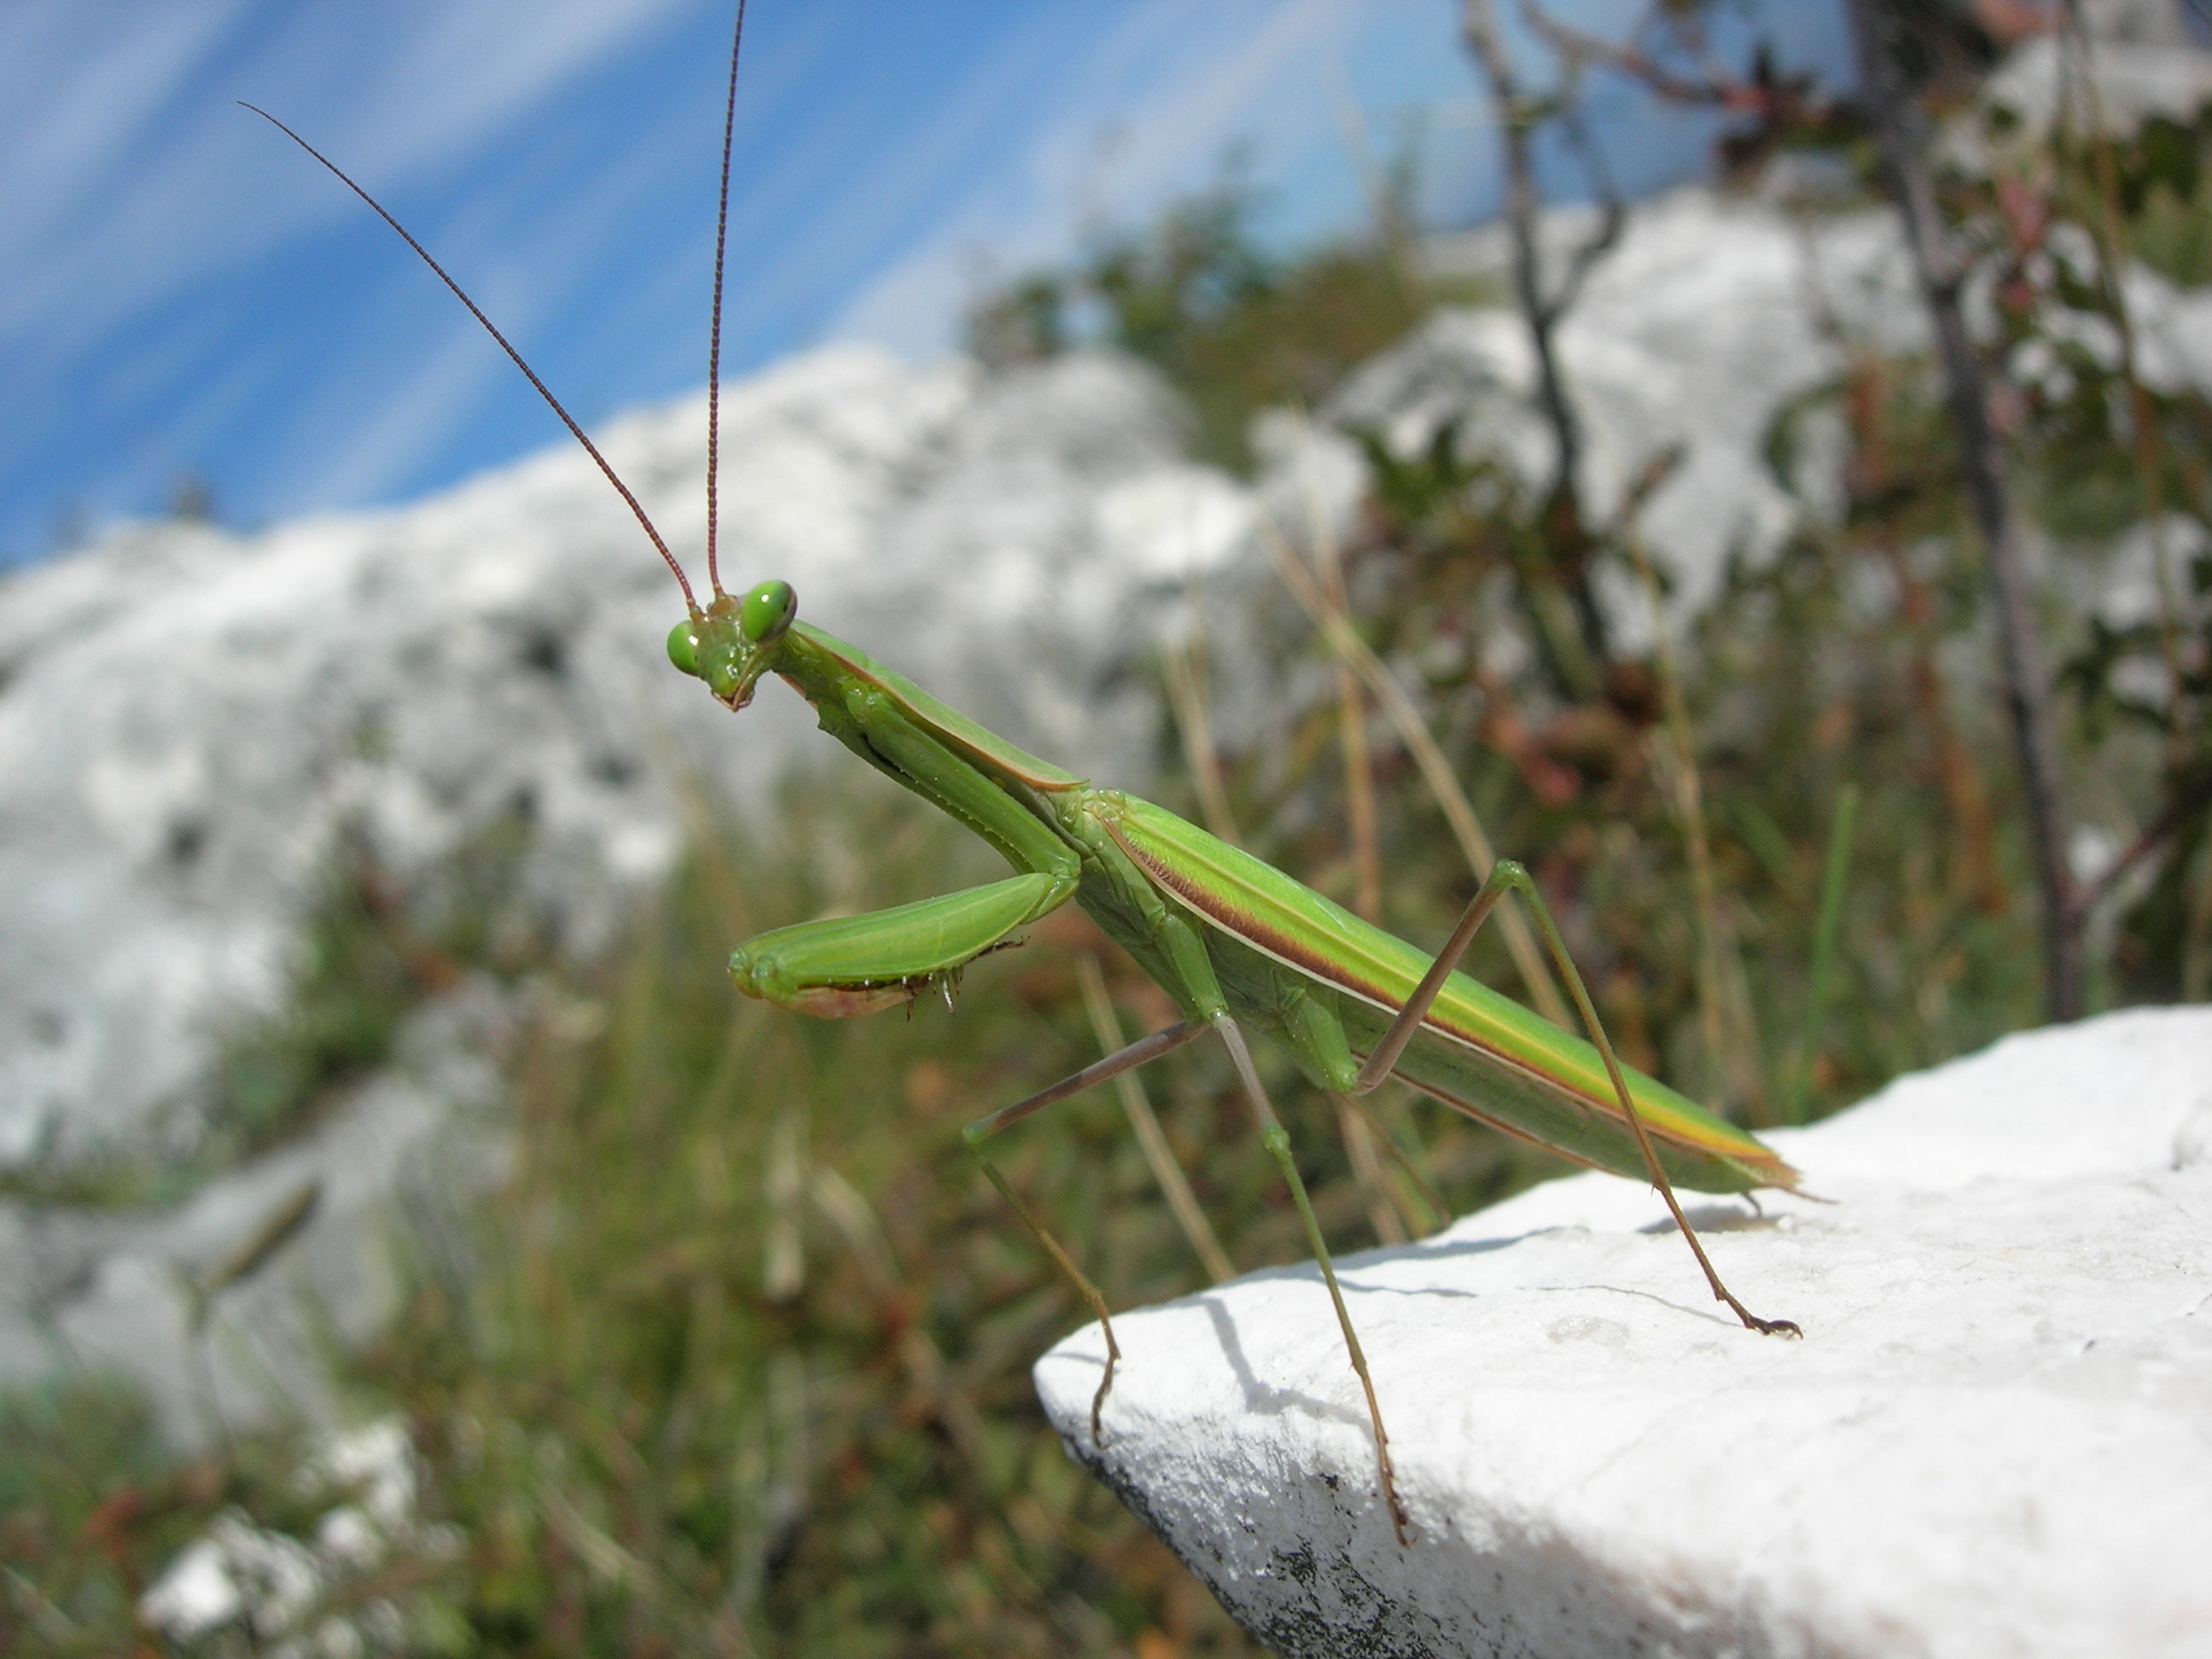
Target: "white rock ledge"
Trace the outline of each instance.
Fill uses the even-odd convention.
[[[1724,1277],[1756,1311],[1802,1322],[1802,1342],[1752,1335],[1711,1303],[1653,1194],[1627,1181],[1591,1175],[1537,1188],[1418,1245],[1346,1261],[1343,1282],[1373,1367],[1417,1540],[1401,1548],[1379,1500],[1365,1416],[1316,1271],[1282,1268],[1117,1321],[1125,1356],[1095,1449],[1086,1423],[1103,1348],[1095,1325],[1061,1342],[1035,1370],[1042,1400],[1071,1448],[1204,1579],[1249,1632],[1283,1655],[2174,1656],[2212,1654],[2212,1009],[2135,1011],[2014,1037],[1967,1060],[1903,1079],[1847,1115],[1772,1139],[1830,1204],[1768,1196],[1762,1220],[1740,1201],[1698,1200],[1692,1211]]]

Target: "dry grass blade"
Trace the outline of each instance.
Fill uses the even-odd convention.
[[[1382,919],[1382,892],[1378,822],[1364,706],[1356,672],[1340,654],[1334,663],[1340,715],[1340,736],[1344,762],[1352,858],[1355,878],[1353,910],[1364,919],[1380,927]],[[1309,512],[1316,532],[1322,588],[1330,610],[1338,615],[1348,612],[1340,550],[1333,535],[1328,534],[1326,515],[1309,490]]]
[[[1183,751],[1199,795],[1200,812],[1211,834],[1233,846],[1242,842],[1231,810],[1207,711],[1203,655],[1199,635],[1194,631],[1182,642],[1167,646],[1164,652],[1166,684]],[[1348,1158],[1356,1171],[1374,1166],[1374,1147],[1361,1144],[1364,1125],[1339,1115],[1339,1127]],[[1152,1159],[1156,1176],[1173,1161]],[[1383,1204],[1370,1186],[1370,1207]],[[1152,1148],[1146,1146],[1146,1157],[1152,1158]]]
[[[1723,955],[1734,950],[1720,913],[1712,868],[1709,835],[1693,741],[1659,581],[1634,519],[1638,501],[1632,501],[1624,513],[1620,536],[1643,584],[1651,609],[1655,659],[1662,703],[1669,794],[1685,843],[1692,892],[1700,1031],[1706,1048],[1715,1106],[1721,1111],[1751,1100],[1759,1093],[1747,1007],[1723,980]]]
[[[1334,1095],[1340,1108],[1353,1114],[1373,1140],[1389,1154],[1392,1164],[1429,1212],[1426,1221],[1419,1218],[1401,1191],[1395,1193],[1399,1209],[1414,1235],[1424,1236],[1449,1224],[1454,1213],[1413,1158],[1409,1158],[1370,1114],[1367,1101],[1358,1097]]]
[[[1204,669],[1196,633],[1182,642],[1166,646],[1164,653],[1166,685],[1187,763],[1191,771],[1208,831],[1231,845],[1241,845],[1241,837],[1231,813],[1207,714]]]
[[[1127,1070],[1114,1079],[1123,1108],[1146,1159],[1179,1226],[1215,1284],[1225,1283],[1237,1276],[1233,1265],[1198,1204],[1135,1072]],[[1076,970],[1085,1006],[1103,1054],[1114,1054],[1126,1042],[1096,957],[1085,951],[1076,956]]]
[[[1478,880],[1486,879],[1496,861],[1495,852],[1450,768],[1408,698],[1352,629],[1346,614],[1328,604],[1319,586],[1271,523],[1261,520],[1261,538],[1287,587],[1341,661],[1347,662],[1374,696],[1414,760]],[[1510,953],[1538,1012],[1564,1029],[1575,1030],[1575,1023],[1523,918],[1516,911],[1503,908],[1496,915]]]
[[[192,1285],[191,1326],[196,1333],[204,1325],[209,1308],[221,1293],[254,1277],[313,1220],[322,1194],[322,1183],[319,1177],[305,1181],[268,1212],[261,1222],[225,1259]]]
[[[1369,1219],[1381,1244],[1395,1245],[1407,1243],[1410,1236],[1386,1183],[1374,1132],[1367,1121],[1353,1110],[1347,1097],[1332,1092],[1340,1135],[1350,1155],[1356,1182],[1366,1203]]]

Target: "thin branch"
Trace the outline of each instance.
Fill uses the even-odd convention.
[[[1537,362],[1540,404],[1553,436],[1555,453],[1552,479],[1544,496],[1543,528],[1560,588],[1571,604],[1580,631],[1583,651],[1595,665],[1609,657],[1606,620],[1591,583],[1588,561],[1592,547],[1579,491],[1585,440],[1578,413],[1568,392],[1556,343],[1557,330],[1599,260],[1618,243],[1626,213],[1596,147],[1574,112],[1575,66],[1571,59],[1560,88],[1541,98],[1527,93],[1519,82],[1491,0],[1463,0],[1462,33],[1490,88],[1504,154],[1507,222],[1511,240],[1516,292]],[[1533,139],[1536,128],[1547,119],[1559,119],[1584,163],[1602,209],[1599,227],[1568,258],[1555,291],[1547,294],[1539,234],[1542,204],[1535,178]],[[1564,659],[1559,670],[1571,696],[1595,696],[1595,674],[1577,674]]]
[[[1601,216],[1598,229],[1570,256],[1567,267],[1547,306],[1547,327],[1556,327],[1579,299],[1587,280],[1606,255],[1616,246],[1626,223],[1626,206],[1601,151],[1577,108],[1563,108],[1559,118],[1571,143],[1581,156],[1600,204]]]
[[[1571,27],[1548,15],[1534,0],[1522,0],[1522,19],[1565,62],[1578,65],[1594,64],[1644,85],[1658,96],[1675,102],[1707,105],[1747,112],[1764,112],[1769,101],[1763,88],[1709,68],[1705,76],[1693,79],[1678,74],[1637,46],[1613,43]]]
[[[1893,0],[1848,0],[1866,95],[1949,383],[1949,402],[1969,501],[1982,538],[2000,642],[2005,697],[2021,772],[2043,903],[2045,1012],[2051,1021],[2073,1019],[2085,1010],[2080,918],[2067,860],[2069,826],[2062,791],[2055,719],[2010,503],[2003,452],[1991,424],[1983,368],[1966,326],[1958,293],[1966,263],[1952,248],[1923,158],[1925,119],[1916,95],[1905,83],[1899,51],[1905,24]]]
[[[1540,397],[1558,447],[1552,495],[1573,498],[1583,442],[1578,418],[1565,392],[1552,336],[1561,314],[1543,293],[1538,220],[1542,208],[1534,178],[1531,138],[1544,106],[1521,89],[1490,0],[1465,0],[1462,27],[1465,39],[1489,84],[1504,148],[1507,179],[1506,216],[1512,243],[1516,292],[1529,330],[1539,367]]]
[[[2212,772],[2208,772],[2176,793],[2159,815],[2084,894],[2079,907],[2084,917],[2096,911],[2112,897],[2130,872],[2179,830],[2197,810],[2212,802]]]

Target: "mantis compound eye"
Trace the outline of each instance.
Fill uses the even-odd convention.
[[[695,623],[688,617],[674,626],[667,637],[666,650],[670,659],[674,665],[687,675],[698,676],[696,653],[698,639]]]
[[[747,594],[742,604],[741,628],[746,639],[757,645],[769,644],[787,631],[796,616],[796,593],[789,584],[779,580],[769,580],[758,585]]]

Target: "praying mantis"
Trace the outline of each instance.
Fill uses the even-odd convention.
[[[1723,1285],[1677,1200],[1674,1187],[1723,1194],[1796,1186],[1797,1172],[1755,1138],[1620,1060],[1535,883],[1518,862],[1497,862],[1441,950],[1431,953],[1383,931],[1253,856],[1138,796],[1094,784],[1014,746],[847,642],[799,618],[795,589],[780,579],[729,592],[719,572],[716,506],[720,343],[731,143],[744,8],[741,1],[731,58],[710,353],[705,603],[636,497],[521,355],[423,246],[359,185],[275,117],[256,108],[386,219],[504,349],[623,497],[676,579],[684,611],[665,641],[669,659],[732,713],[745,710],[764,678],[776,676],[812,706],[823,730],[866,763],[972,830],[1005,857],[1016,873],[974,888],[871,913],[808,921],[762,933],[736,948],[730,968],[739,992],[792,1011],[837,1018],[895,1008],[952,985],[965,967],[1065,904],[1078,903],[1169,995],[1180,1018],[1060,1082],[974,1121],[963,1135],[981,1169],[1100,1320],[1107,1355],[1089,1415],[1093,1441],[1104,1441],[1103,1413],[1121,1357],[1105,1297],[989,1156],[992,1138],[1049,1106],[1202,1039],[1223,1044],[1259,1137],[1294,1202],[1367,1407],[1380,1492],[1401,1542],[1412,1541],[1376,1384],[1285,1128],[1252,1058],[1248,1032],[1265,1033],[1316,1086],[1357,1097],[1394,1078],[1475,1119],[1590,1167],[1648,1179],[1662,1196],[1712,1293],[1752,1331],[1796,1336],[1795,1322],[1756,1316]],[[1509,894],[1523,902],[1589,1035],[1575,1036],[1455,969],[1480,927]]]

